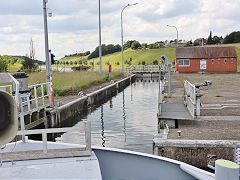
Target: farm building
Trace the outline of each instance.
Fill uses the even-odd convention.
[[[199,72],[203,71],[210,72],[236,72],[237,70],[237,55],[235,47],[195,47],[193,48],[177,48],[176,51],[176,64],[177,62],[179,72]]]

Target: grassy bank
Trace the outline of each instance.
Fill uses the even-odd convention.
[[[129,67],[129,64],[125,62],[127,61],[125,60],[129,61],[131,56],[133,61],[132,60],[133,65],[143,64],[142,63],[143,61],[147,64],[149,65],[153,63],[153,61],[162,59],[160,58],[161,54],[165,54],[168,58],[170,61],[174,62],[175,60],[176,53],[175,48],[171,47],[166,47],[168,48],[152,49],[146,49],[136,50],[128,49],[124,51],[124,60],[125,58],[124,65],[125,67]],[[117,52],[112,54],[106,55],[102,57],[102,62],[103,68],[107,68],[108,67],[108,63],[110,63],[114,69],[121,69],[122,65],[122,59],[121,52]],[[235,46],[236,48],[237,54],[239,58],[240,56],[240,43],[235,43],[237,44],[230,44],[210,45],[207,46],[214,46],[216,47],[221,46]],[[78,61],[82,58],[78,57],[67,57],[60,60],[67,61],[71,61],[73,62]],[[99,58],[93,58],[95,59],[88,60],[88,66],[91,66],[90,62],[94,62],[95,68],[97,67],[98,69],[99,65]],[[87,60],[86,56],[81,59],[83,60]],[[65,67],[71,67],[76,65],[69,65]],[[239,62],[239,66],[240,68],[240,64]]]
[[[53,87],[55,95],[56,96],[62,96],[79,92],[82,88],[87,88],[93,85],[96,85],[103,82],[108,81],[108,72],[103,72],[103,76],[100,76],[98,72],[88,72],[84,71],[86,72],[54,72],[53,75]],[[46,81],[46,74],[42,72],[37,72],[33,73],[29,73],[29,84],[34,84],[38,82],[42,83]],[[123,74],[120,72],[112,72],[111,75],[111,79],[115,79],[115,78],[120,76]]]

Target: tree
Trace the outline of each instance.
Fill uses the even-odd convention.
[[[210,34],[207,41],[207,44],[214,44],[214,42],[212,36],[212,31],[210,31]]]
[[[37,67],[34,62],[34,60],[28,57],[25,57],[23,62],[22,60],[22,68],[24,69],[33,70],[31,69],[36,69]]]
[[[137,49],[141,46],[139,42],[138,41],[134,41],[131,45],[132,50],[133,49]]]
[[[153,65],[158,65],[158,60],[154,60],[153,63]]]
[[[220,42],[220,38],[218,36],[214,36],[213,39],[213,43],[215,44],[219,44]]]
[[[7,67],[7,63],[8,65],[7,60],[5,60],[0,54],[0,72],[6,71]]]
[[[226,36],[224,39],[223,43],[226,44],[232,43],[236,43],[240,42],[240,31],[236,31],[238,32],[233,32]]]
[[[147,47],[147,43],[142,43],[141,46],[142,48],[146,49]]]

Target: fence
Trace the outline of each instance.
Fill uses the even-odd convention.
[[[23,109],[24,115],[28,114],[32,114],[31,113],[39,110],[40,109],[44,108],[50,104],[50,83],[40,83],[42,84],[37,84],[29,86],[29,87],[33,93],[32,93],[34,98],[33,99],[29,98],[33,96],[29,94],[30,95],[25,95],[23,94],[19,97],[21,97],[20,102],[21,100],[21,105],[23,106]],[[49,98],[48,99],[46,103],[45,98]],[[37,90],[40,89],[40,91]],[[28,107],[26,108],[24,108],[24,107]],[[39,94],[41,95],[38,95]]]
[[[70,128],[56,128],[46,129],[26,130],[20,131],[16,134],[22,136],[28,135],[41,134],[42,136],[42,151],[37,149],[38,150],[32,150],[17,152],[11,152],[1,153],[1,162],[8,161],[29,160],[39,159],[54,158],[72,157],[81,156],[90,156],[92,152],[91,151],[91,135],[90,122],[84,121],[80,124],[81,126]],[[57,144],[55,145],[52,143],[47,142],[47,134],[51,133],[55,133],[72,132],[82,133],[83,130],[85,134],[85,146],[81,147],[72,147],[71,145],[64,147],[59,148]],[[47,147],[50,146],[49,148]]]
[[[158,72],[160,70],[160,66],[158,65],[134,65],[133,67],[132,65],[132,70],[133,72],[140,71],[145,71],[154,72]]]
[[[192,84],[186,80],[184,84],[185,96],[185,102],[187,105],[187,107],[192,117],[194,118],[195,114],[196,98],[196,92],[195,85]]]
[[[9,73],[0,73],[0,82],[3,83],[11,83],[11,85],[6,85],[0,86],[0,90],[8,92],[13,96],[16,101],[17,105],[19,105],[19,82]],[[14,87],[16,88],[13,88]]]

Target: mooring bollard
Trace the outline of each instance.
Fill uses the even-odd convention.
[[[220,160],[215,161],[215,179],[218,180],[239,180],[239,165],[235,163],[228,160],[218,159]]]

